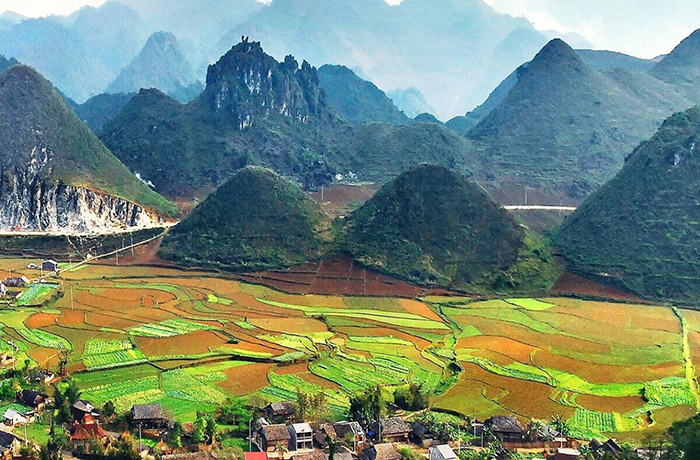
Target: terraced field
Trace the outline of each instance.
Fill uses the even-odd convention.
[[[45,367],[56,367],[61,350],[70,352],[70,369],[84,392],[83,396],[98,405],[112,400],[119,410],[127,410],[136,402],[161,402],[173,415],[185,421],[193,419],[197,410],[216,407],[228,398],[243,397],[257,404],[295,398],[297,390],[313,393],[324,392],[331,413],[339,416],[347,409],[350,395],[371,385],[400,386],[415,381],[431,394],[434,407],[484,419],[493,414],[515,414],[524,420],[562,415],[580,437],[608,435],[637,436],[664,428],[676,419],[696,412],[698,402],[695,364],[700,358],[700,313],[643,305],[583,301],[569,298],[509,299],[478,302],[460,297],[428,297],[421,299],[376,298],[282,293],[270,288],[208,274],[139,267],[87,266],[75,272],[64,272],[59,286],[40,309],[20,302],[0,311],[0,349],[10,350],[10,342],[16,345],[18,357]]]

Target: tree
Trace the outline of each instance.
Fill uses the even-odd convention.
[[[205,434],[211,445],[214,445],[216,442],[216,437],[218,430],[218,426],[213,416],[209,414],[205,420]]]
[[[240,399],[230,400],[229,398],[224,405],[220,406],[217,412],[217,421],[222,424],[236,426],[239,431],[244,424],[247,431],[247,424],[252,416],[251,411],[245,408],[242,400]]]
[[[70,354],[70,350],[61,350],[59,357],[58,370],[58,374],[64,378],[67,374],[67,367],[69,362]]]
[[[674,422],[668,430],[676,449],[684,454],[684,458],[700,458],[700,415],[697,415],[685,421]]]
[[[182,447],[182,440],[181,438],[184,433],[184,429],[181,423],[176,420],[173,425],[173,428],[171,433],[173,445],[177,448]]]
[[[569,436],[570,432],[570,428],[567,421],[560,414],[552,416],[552,425],[555,429],[555,430],[559,432],[561,436]]]
[[[108,419],[109,419],[115,415],[116,411],[115,404],[111,401],[107,401],[103,406],[102,411],[102,415]]]
[[[427,395],[423,393],[421,386],[412,382],[408,387],[400,388],[395,391],[394,397],[394,401],[396,405],[405,410],[415,411],[422,410],[428,407],[429,399]]]
[[[361,424],[365,429],[369,429],[372,422],[378,420],[376,419],[386,413],[386,405],[382,395],[380,386],[374,386],[361,393],[356,394],[350,398],[350,404],[349,415],[351,419]]]
[[[70,404],[73,404],[80,398],[81,392],[77,384],[73,379],[69,379],[66,388],[64,392],[65,398]]]
[[[193,424],[192,441],[196,444],[200,444],[205,442],[206,436],[205,430],[206,426],[206,422],[204,418],[204,413],[198,412],[195,422]]]
[[[277,442],[276,446],[275,444],[274,452],[278,454],[280,457],[284,457],[284,454],[288,452],[287,446],[283,443],[281,442]]]

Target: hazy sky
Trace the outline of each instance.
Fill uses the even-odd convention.
[[[540,30],[554,29],[564,33],[577,32],[598,48],[615,50],[643,57],[650,57],[669,52],[678,42],[700,26],[700,0],[484,0],[499,11],[528,18]],[[41,16],[49,14],[67,14],[82,6],[103,4],[105,0],[0,0],[0,12],[11,10],[30,16]],[[396,5],[402,0],[385,0]]]

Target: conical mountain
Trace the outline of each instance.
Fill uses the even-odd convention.
[[[281,268],[318,259],[322,254],[330,236],[330,221],[320,207],[296,185],[269,170],[255,167],[247,167],[237,173],[209,197],[166,236],[162,244],[160,256],[186,266],[196,266],[238,271],[252,271],[264,269]]]
[[[348,218],[345,233],[345,247],[359,262],[418,283],[464,287],[498,271],[505,271],[515,265],[525,244],[525,230],[502,208],[498,205],[478,186],[457,173],[444,167],[424,165],[410,170],[386,185],[371,199]]]
[[[177,212],[174,206],[136,178],[99,140],[79,119],[47,80],[29,67],[17,65],[0,75],[0,154],[0,227],[4,229],[87,231],[118,226],[148,226],[160,220],[159,215],[173,215]]]
[[[467,135],[485,145],[489,158],[483,178],[489,179],[492,185],[521,194],[525,187],[536,189],[553,204],[579,201],[615,174],[622,167],[624,156],[643,140],[653,135],[661,122],[676,110],[686,109],[690,105],[677,89],[644,74],[625,70],[598,71],[586,63],[573,49],[558,38],[548,43],[529,64],[518,68],[516,81],[512,77],[500,91],[494,93],[492,97],[502,99],[496,103],[485,103],[492,110]]]
[[[592,196],[573,214],[564,221],[559,238],[559,245],[571,269],[577,272],[608,277],[645,296],[656,298],[697,302],[700,298],[700,174],[700,107],[670,117],[652,139],[642,145],[632,154],[619,174]]]
[[[142,50],[127,67],[122,70],[116,79],[107,89],[107,93],[134,93],[143,88],[156,88],[164,92],[177,91],[192,84],[196,79],[192,68],[180,46],[178,40],[173,34],[165,32],[158,32],[150,36]]]
[[[668,55],[661,60],[651,71],[652,75],[664,81],[681,87],[689,98],[695,103],[700,103],[700,29],[698,29],[683,41]]]
[[[317,70],[321,89],[325,92],[329,103],[337,113],[350,123],[357,124],[376,122],[382,122],[392,124],[405,124],[410,121],[408,117],[396,107],[390,98],[381,90],[369,81],[364,80],[358,76],[349,68],[339,65],[324,65]]]

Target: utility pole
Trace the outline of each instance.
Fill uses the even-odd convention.
[[[118,268],[119,264],[119,252],[117,249],[116,256],[116,265]]]
[[[142,423],[139,423],[139,454],[140,456],[143,450],[142,445]]]
[[[252,415],[250,420],[249,423],[249,437],[248,435],[249,443],[249,452],[252,452],[252,424],[254,415]]]
[[[133,233],[130,234],[131,244],[131,251],[133,257],[134,255],[134,246],[133,237]]]
[[[73,287],[72,285],[70,289],[71,297],[71,309],[74,310],[74,300],[73,291]]]

